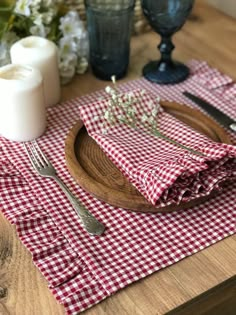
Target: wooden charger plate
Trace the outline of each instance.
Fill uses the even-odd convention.
[[[78,121],[70,131],[66,139],[65,146],[65,154],[67,166],[71,174],[81,187],[99,199],[104,201],[111,205],[142,212],[169,212],[194,206],[210,198],[208,197],[202,197],[177,205],[175,204],[160,208],[154,206],[147,201],[124,176],[105,154],[93,139],[87,133],[82,121]],[[213,120],[202,113],[198,109],[193,109],[187,106],[173,102],[162,101],[161,106],[169,113],[193,128],[198,131],[206,135],[214,141],[219,142],[230,143],[229,137],[224,130]]]

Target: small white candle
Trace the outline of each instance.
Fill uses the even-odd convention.
[[[0,135],[10,140],[17,141],[30,141],[42,135],[46,127],[46,108],[45,104],[42,80],[42,75],[38,69],[27,66],[13,64],[0,67],[0,94],[1,98],[0,105]]]
[[[35,36],[30,36],[22,39],[13,44],[10,50],[11,62],[17,64],[27,64],[40,70],[43,77],[44,90],[46,106],[51,106],[57,104],[60,100],[61,93],[59,72],[58,65],[58,53],[57,46],[51,41],[41,37]]]

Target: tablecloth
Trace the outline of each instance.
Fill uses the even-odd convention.
[[[90,307],[129,284],[168,266],[213,244],[235,233],[236,187],[236,183],[232,184],[224,191],[203,204],[173,213],[161,214],[137,213],[114,207],[96,199],[77,185],[67,170],[64,154],[64,141],[70,129],[79,118],[79,106],[93,102],[105,92],[99,91],[92,94],[66,102],[48,110],[48,126],[46,132],[38,141],[40,146],[56,168],[59,176],[88,209],[107,227],[104,235],[95,237],[88,234],[83,228],[77,215],[55,181],[37,176],[32,168],[21,143],[13,143],[1,137],[0,142],[0,208],[8,220],[15,225],[19,237],[31,254],[34,263],[46,279],[49,287],[54,296],[65,308],[67,314],[75,314]],[[164,99],[173,100],[194,107],[195,105],[183,97],[182,92],[184,90],[203,96],[217,107],[235,119],[236,99],[236,85],[231,78],[208,66],[205,62],[190,61],[191,75],[185,82],[170,86],[162,86],[150,83],[143,78],[119,86],[122,91],[144,88]],[[236,136],[229,132],[233,143],[236,144]]]

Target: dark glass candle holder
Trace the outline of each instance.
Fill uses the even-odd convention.
[[[171,56],[172,52],[175,47],[172,42],[172,35],[181,29],[192,9],[194,0],[141,0],[143,12],[151,26],[161,37],[161,41],[158,46],[161,56],[160,60],[149,62],[143,69],[143,76],[150,81],[161,84],[171,84],[180,82],[186,79],[189,74],[189,68],[180,62],[173,61]]]

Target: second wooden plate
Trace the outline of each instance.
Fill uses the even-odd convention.
[[[78,121],[70,131],[66,139],[65,146],[65,154],[67,166],[71,174],[81,187],[99,199],[104,201],[112,205],[136,211],[147,212],[168,212],[186,208],[196,205],[205,201],[210,197],[198,198],[186,203],[175,204],[165,207],[159,208],[152,205],[142,196],[109,159],[96,143],[87,133],[82,121]],[[230,143],[229,138],[224,130],[216,122],[199,111],[184,105],[173,102],[162,101],[161,104],[165,110],[180,120],[184,122],[198,131],[206,135],[213,140],[219,142]]]

